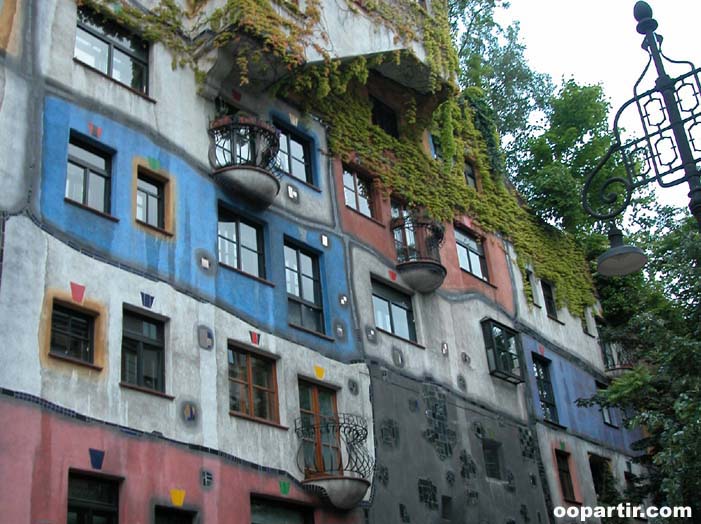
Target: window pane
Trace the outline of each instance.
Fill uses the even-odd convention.
[[[248,383],[247,372],[247,354],[242,352],[229,349],[228,353],[229,357],[229,377],[233,379],[237,379]]]
[[[316,294],[315,284],[314,280],[306,276],[302,276],[302,298],[310,302],[317,303]]]
[[[291,168],[292,170],[290,174],[296,178],[304,181],[308,181],[307,178],[306,164],[303,161],[292,158],[291,163]]]
[[[344,187],[349,188],[353,193],[355,190],[355,178],[353,174],[344,169],[343,174],[343,179]]]
[[[138,384],[138,352],[137,354],[138,343],[128,338],[124,338],[122,345],[123,371],[122,380],[127,383],[134,384]]]
[[[263,359],[252,357],[251,359],[253,384],[270,389],[272,386],[272,363]]]
[[[470,271],[468,252],[466,248],[458,244],[457,247],[457,252],[459,260],[459,264],[460,268],[465,270]]]
[[[335,392],[327,391],[323,389],[318,389],[318,393],[319,409],[320,414],[324,416],[335,418],[334,400]]]
[[[368,217],[372,216],[369,193],[367,186],[365,182],[359,180],[358,197],[359,211]]]
[[[147,222],[152,225],[160,227],[159,206],[160,203],[157,197],[153,195],[148,195],[147,212]]]
[[[302,308],[301,304],[293,300],[288,300],[288,322],[296,325],[303,326],[302,315]]]
[[[258,235],[257,230],[253,227],[245,223],[241,222],[240,225],[241,245],[247,247],[252,250],[257,251],[258,249]]]
[[[314,277],[313,261],[310,256],[300,252],[300,260],[301,272],[302,274],[310,277]]]
[[[146,223],[146,203],[147,195],[143,191],[137,190],[136,203],[136,218],[141,221]]]
[[[253,400],[254,404],[253,409],[253,416],[266,419],[274,419],[274,412],[273,399],[272,394],[262,390],[253,388]]]
[[[313,330],[318,332],[323,333],[324,331],[322,320],[322,315],[320,310],[305,305],[301,305],[302,315],[302,326]]]
[[[392,303],[391,308],[391,312],[392,318],[394,322],[394,333],[399,336],[408,339],[413,339],[410,331],[409,320],[407,313],[407,311],[399,307]]]
[[[230,241],[220,237],[218,241],[219,262],[228,265],[232,267],[237,267],[237,259],[236,244]]]
[[[143,386],[149,388],[157,390],[163,390],[163,385],[161,382],[161,376],[162,362],[161,360],[162,352],[160,348],[148,345],[144,345],[143,350]]]
[[[241,265],[240,269],[245,272],[259,277],[259,258],[257,253],[249,250],[245,248],[241,248]]]
[[[297,269],[297,251],[290,247],[286,246],[284,248],[284,255],[285,263],[286,267],[292,269],[296,271]]]
[[[108,73],[108,61],[109,47],[107,43],[97,38],[83,29],[79,27],[76,33],[76,39],[74,56],[82,62],[106,74]]]
[[[69,142],[68,154],[83,163],[88,164],[100,170],[107,171],[107,161],[105,157],[94,153],[86,148],[72,142]],[[75,140],[72,137],[71,140]]]
[[[344,192],[345,204],[350,207],[354,209],[357,209],[356,203],[355,194],[351,189],[345,188],[344,187]]]
[[[77,202],[83,203],[84,179],[84,168],[70,162],[67,164],[67,176],[65,197]]]
[[[305,153],[304,148],[301,142],[290,136],[290,153],[293,159],[297,159],[303,162],[305,159]]]
[[[302,410],[312,411],[312,389],[307,383],[301,382],[299,384],[299,390],[300,406]]]
[[[105,205],[105,201],[106,181],[103,177],[91,172],[89,176],[89,189],[87,205],[102,212],[106,212]]]
[[[286,288],[288,293],[295,296],[300,296],[299,283],[298,278],[298,274],[290,269],[286,269]]]
[[[391,325],[389,303],[385,300],[379,297],[373,295],[373,306],[374,310],[376,327],[387,331],[391,333]]]
[[[234,382],[230,382],[230,410],[250,414],[250,408],[248,400],[248,386]]]
[[[477,254],[472,251],[471,250],[469,254],[471,266],[471,272],[475,275],[481,278],[483,277],[481,265],[480,258]]]

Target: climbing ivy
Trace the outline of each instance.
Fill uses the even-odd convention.
[[[414,0],[335,0],[350,12],[361,13],[392,31],[402,50],[344,61],[336,60],[324,46],[330,42],[321,25],[320,0],[307,0],[303,9],[286,0],[224,0],[212,9],[207,0],[190,0],[184,10],[173,0],[162,0],[150,11],[140,10],[124,0],[78,0],[104,15],[114,18],[143,35],[146,39],[163,43],[173,55],[173,67],[191,67],[200,83],[204,80],[203,61],[210,51],[232,45],[241,84],[247,83],[249,69],[272,53],[289,71],[272,89],[293,99],[328,122],[330,152],[346,162],[360,164],[378,177],[385,192],[403,195],[409,205],[419,208],[438,221],[451,221],[462,213],[471,216],[485,231],[501,234],[513,244],[523,276],[528,265],[541,277],[555,283],[559,305],[566,305],[572,314],[582,316],[584,307],[594,302],[591,279],[581,250],[571,238],[539,221],[523,205],[514,191],[504,183],[503,162],[493,116],[480,89],[472,88],[459,95],[453,81],[457,68],[457,56],[451,41],[446,0],[431,1],[431,13]],[[371,123],[371,106],[365,89],[370,71],[389,61],[428,64],[431,90],[434,102],[419,101],[419,94],[404,89],[395,100],[403,110],[399,138],[392,137]],[[427,155],[422,142],[425,129],[430,129],[440,137],[444,159],[436,161]],[[470,157],[480,175],[481,190],[477,192],[464,182],[465,155]],[[307,48],[314,48],[323,60],[314,66],[305,65]],[[426,57],[416,57],[409,44],[421,41]],[[529,283],[525,281],[526,293],[530,293]],[[431,105],[442,99],[437,108]]]

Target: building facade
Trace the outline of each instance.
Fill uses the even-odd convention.
[[[410,156],[433,173],[456,171],[430,115],[454,96],[443,35],[448,35],[445,5],[397,0],[397,17],[365,2],[100,2],[6,0],[0,4],[0,146],[2,153],[0,204],[0,328],[6,350],[0,353],[0,410],[6,423],[0,435],[1,504],[7,523],[230,523],[551,522],[553,505],[595,504],[606,471],[621,483],[632,474],[634,432],[623,429],[621,415],[575,405],[609,381],[591,307],[580,321],[557,296],[557,286],[528,269],[517,243],[478,213],[455,213],[451,220],[437,220],[422,201],[431,184],[412,187],[389,175]],[[302,65],[340,72],[329,77],[350,91],[346,107],[358,103],[357,121],[342,122],[348,113],[328,111],[318,76],[313,88],[271,89],[287,82]],[[491,184],[478,139],[458,153],[459,192],[475,202],[488,201]],[[171,35],[169,13],[187,22]],[[343,132],[370,128],[366,141]]]

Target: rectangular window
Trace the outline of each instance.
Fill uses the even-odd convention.
[[[236,412],[253,417],[267,420],[278,423],[278,412],[275,360],[229,345],[228,352],[230,410]]]
[[[370,99],[372,106],[372,123],[385,131],[389,135],[396,138],[399,137],[397,121],[397,116],[394,110],[376,98],[371,96]]]
[[[297,507],[281,502],[274,500],[260,499],[252,498],[250,503],[251,505],[251,524],[313,524],[313,509],[301,507]]]
[[[431,134],[430,137],[432,147],[433,159],[438,160],[443,160],[442,148],[439,137],[437,135]]]
[[[548,316],[554,319],[557,319],[557,307],[555,299],[554,288],[552,284],[546,281],[541,281],[541,286],[543,294],[546,309]]]
[[[312,154],[311,141],[307,138],[300,135],[286,128],[277,125],[280,134],[279,139],[279,149],[277,159],[277,163],[279,167],[283,172],[309,184],[314,184],[312,169]]]
[[[615,421],[613,412],[613,408],[609,406],[605,406],[600,408],[602,415],[603,420],[605,424],[613,427],[617,427]],[[602,383],[596,382],[597,393],[603,391],[607,389],[606,385]]]
[[[375,321],[376,327],[390,333],[411,341],[416,341],[416,335],[411,296],[405,294],[379,282],[372,280],[372,297]]]
[[[474,167],[472,163],[466,160],[464,170],[464,174],[465,180],[468,186],[473,188],[473,189],[477,190],[477,184],[475,171]]]
[[[74,56],[77,60],[97,70],[119,82],[145,94],[148,92],[148,45],[144,40],[133,34],[112,20],[84,6],[78,6],[78,18]]]
[[[106,214],[110,214],[111,159],[110,155],[72,134],[69,141],[65,197],[68,199]]]
[[[305,328],[320,333],[324,333],[324,325],[321,288],[318,257],[300,248],[286,243],[284,247],[284,254],[286,278],[286,285],[288,297],[288,322],[292,325]]]
[[[570,454],[560,450],[555,450],[560,483],[563,499],[569,502],[576,502],[572,479],[569,464]]]
[[[238,269],[244,272],[260,278],[265,278],[265,266],[263,246],[263,232],[261,227],[244,220],[225,209],[219,207],[218,222],[218,259],[221,264]]]
[[[359,175],[355,172],[344,167],[343,174],[344,191],[345,205],[368,217],[373,217],[373,202],[371,196],[372,182]]]
[[[491,374],[513,383],[519,383],[523,381],[520,363],[519,352],[519,344],[518,333],[492,320],[487,320],[482,322],[483,333],[487,352],[488,363]]]
[[[481,240],[473,236],[456,229],[455,234],[459,264],[462,269],[484,280],[488,280],[487,264]]]
[[[75,359],[92,364],[94,360],[93,350],[94,338],[94,320],[92,316],[54,302],[52,311],[51,324],[51,337],[50,350],[51,354]]]
[[[141,222],[160,229],[165,229],[165,182],[149,176],[139,170],[137,180],[136,207],[136,219]]]
[[[312,383],[300,380],[299,385],[300,411],[301,416],[300,420],[303,436],[303,447],[305,471],[305,477],[335,474],[343,474],[342,461],[335,391],[320,386]]]
[[[611,470],[611,464],[610,460],[594,454],[589,454],[589,460],[590,470],[596,494],[598,499],[610,493],[610,490],[614,489],[615,479]]]
[[[68,524],[118,524],[119,492],[119,481],[108,479],[75,472],[69,472],[68,485],[68,501],[67,520]]]
[[[156,506],[154,512],[155,515],[154,524],[193,524],[196,513],[193,512],[176,508],[160,506]]]
[[[613,349],[610,343],[606,342],[600,341],[600,345],[602,353],[602,357],[604,365],[607,370],[616,368],[616,364]]]
[[[550,375],[550,362],[534,354],[533,357],[533,371],[536,381],[540,405],[543,413],[543,417],[547,420],[555,423],[559,423],[557,408]]]
[[[415,233],[412,222],[410,211],[401,203],[393,199],[391,202],[391,226],[398,263],[419,259]]]
[[[165,391],[164,377],[165,361],[164,322],[159,320],[144,316],[128,310],[123,311],[122,365],[122,382],[129,384],[161,392]]]
[[[485,473],[487,477],[499,480],[502,480],[501,461],[501,444],[497,442],[483,437],[482,442],[483,452],[485,467]]]

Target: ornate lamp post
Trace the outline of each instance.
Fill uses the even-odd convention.
[[[642,47],[649,53],[649,60],[634,88],[635,96],[620,108],[614,119],[614,143],[593,171],[588,175],[584,186],[582,199],[584,209],[595,218],[612,220],[609,235],[612,247],[599,258],[599,272],[607,276],[624,275],[638,270],[646,263],[646,256],[637,248],[623,245],[621,234],[612,219],[622,213],[629,204],[634,190],[655,180],[662,187],[671,187],[687,182],[689,189],[689,209],[701,228],[701,71],[690,62],[669,59],[661,51],[662,36],[655,34],[658,24],[652,16],[652,9],[645,1],[638,1],[634,7],[634,16],[637,21],[637,31],[644,36]],[[619,118],[631,106],[636,108],[642,125],[642,136],[622,140]],[[627,176],[596,177],[614,153],[620,152]],[[642,92],[640,86],[652,63],[658,75],[652,88]],[[666,71],[665,64],[684,67],[687,71],[673,78]]]

